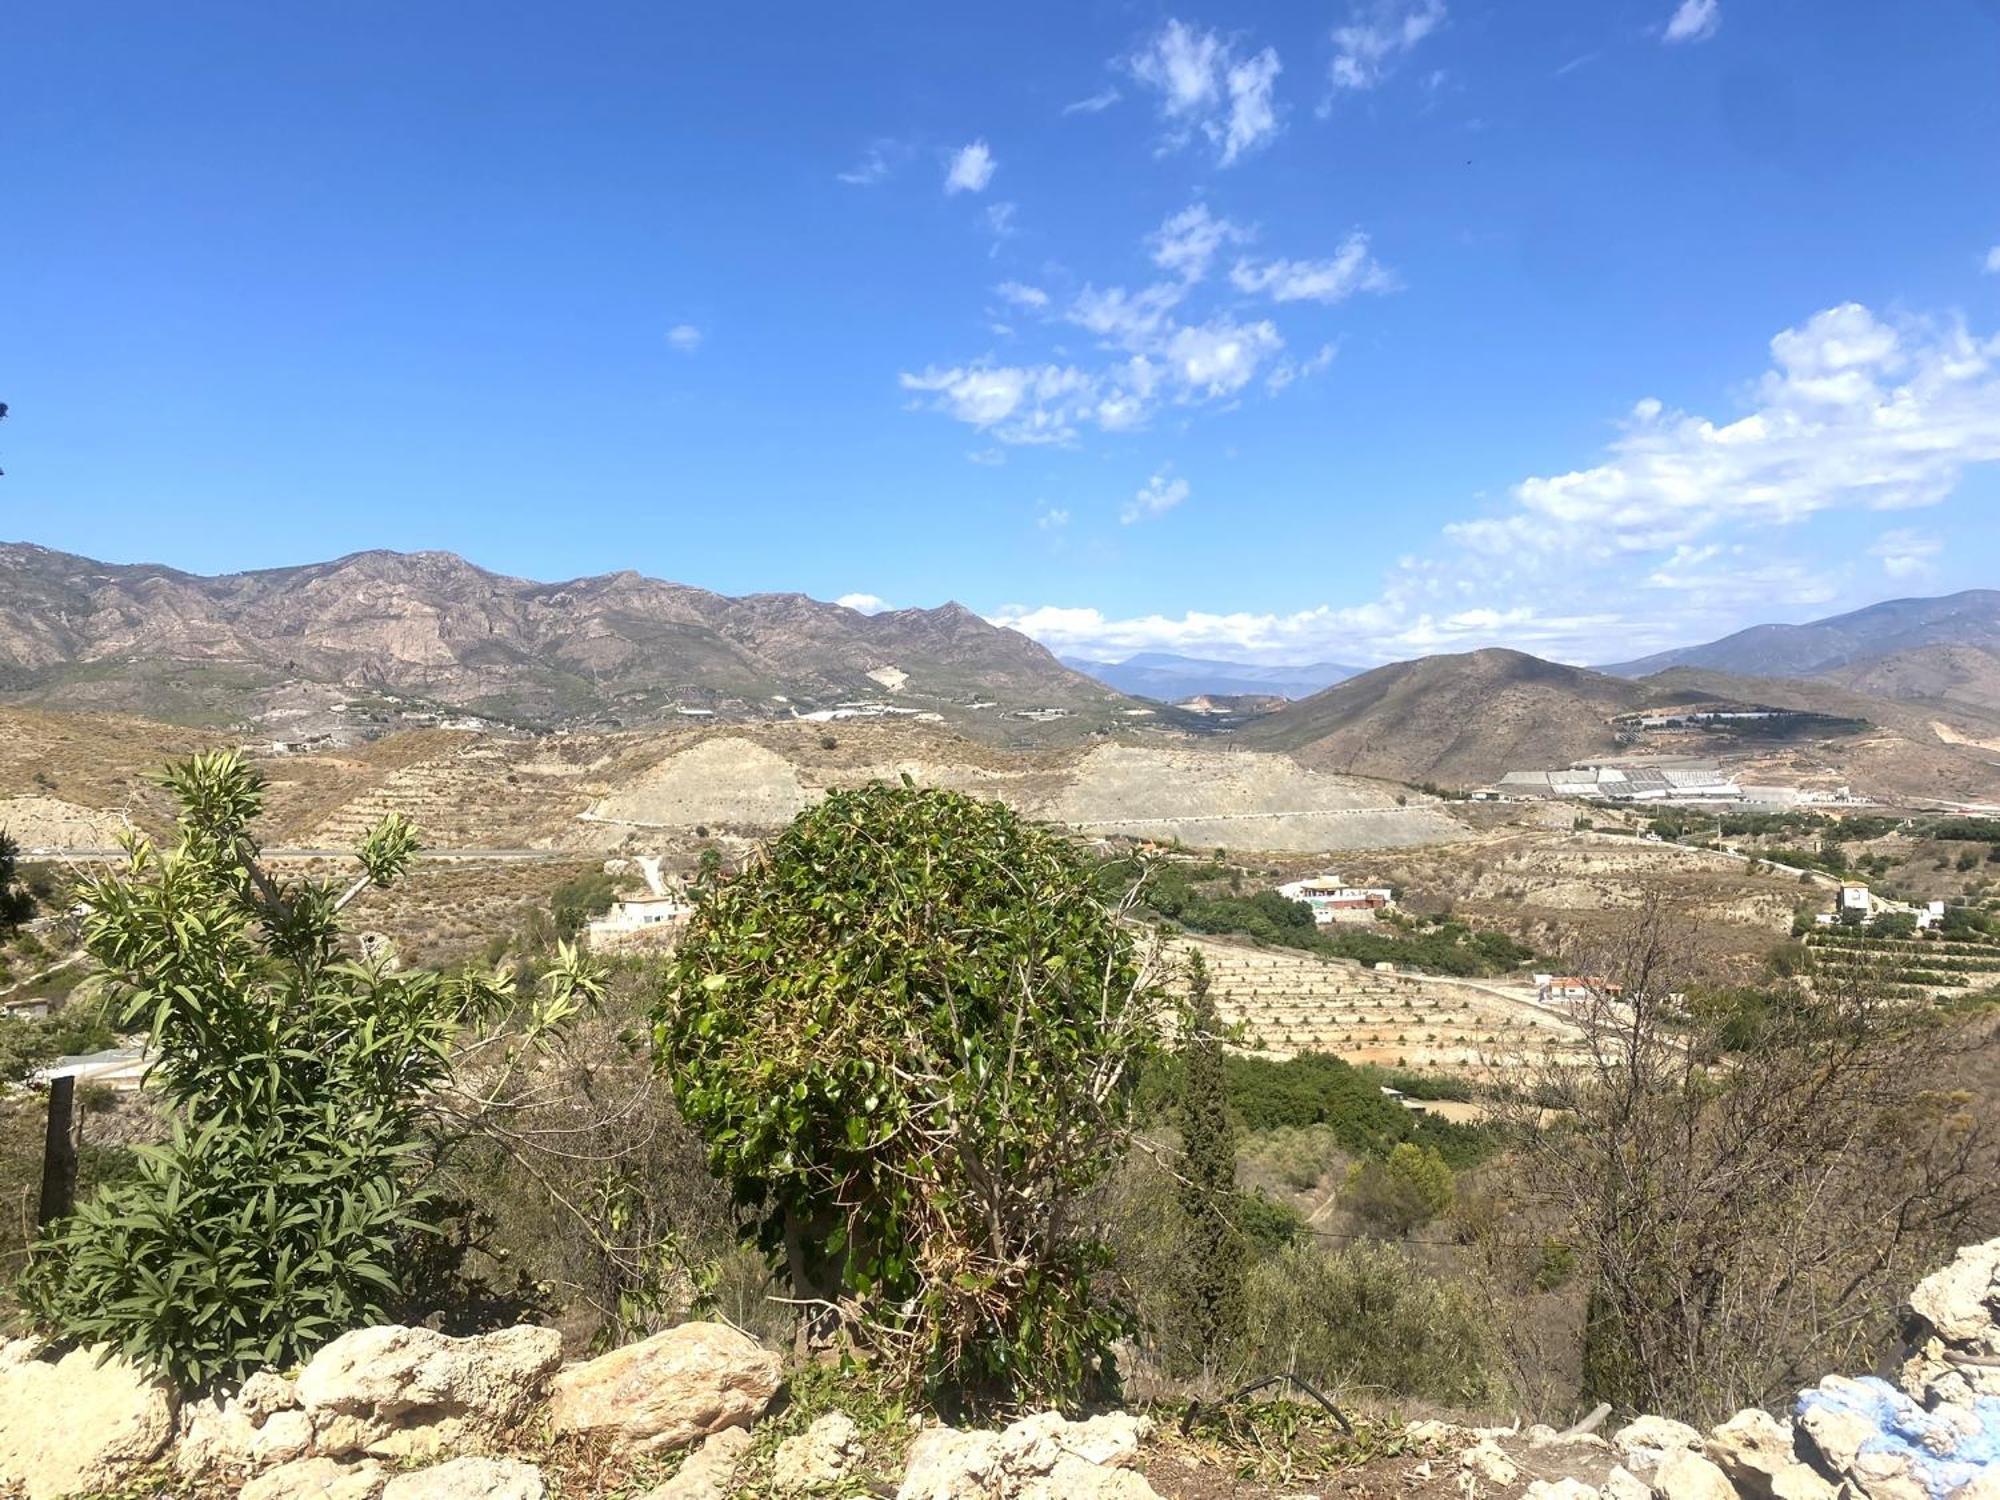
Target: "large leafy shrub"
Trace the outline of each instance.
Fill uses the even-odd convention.
[[[262,805],[260,776],[234,753],[209,753],[169,767],[163,778],[183,810],[171,848],[132,836],[125,870],[80,882],[86,950],[105,970],[124,1025],[150,1029],[151,1080],[164,1097],[173,1127],[169,1144],[145,1150],[137,1176],[100,1192],[38,1247],[22,1285],[23,1302],[45,1327],[71,1339],[115,1344],[127,1355],[190,1388],[301,1358],[341,1331],[380,1318],[402,1288],[409,1237],[436,1229],[435,1204],[410,1170],[422,1113],[451,1080],[453,1042],[464,1026],[505,1016],[516,1002],[509,975],[444,975],[355,960],[341,945],[340,910],[367,889],[399,877],[418,847],[412,827],[392,815],[360,845],[361,876],[347,883],[267,875],[249,830]],[[524,1022],[528,1035],[557,1022],[597,989],[595,972],[566,951],[545,977],[545,995]]]
[[[1109,1372],[1108,1348],[1127,1320],[1093,1285],[1105,1254],[1086,1226],[1086,1201],[1114,1163],[1138,1065],[1155,1043],[1158,993],[1127,932],[1093,891],[1093,869],[1067,842],[995,803],[907,785],[838,792],[802,815],[742,874],[706,885],[666,977],[657,1016],[656,1041],[684,1116],[709,1144],[712,1164],[755,1214],[761,1244],[821,1316],[870,1351],[884,1379],[946,1399],[1071,1400]]]

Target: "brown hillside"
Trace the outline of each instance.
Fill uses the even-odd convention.
[[[1860,661],[1822,674],[1823,679],[1860,693],[1898,701],[1966,708],[2000,714],[2000,651],[1966,645],[1939,645],[1918,648]]]
[[[1647,686],[1501,649],[1437,656],[1381,667],[1292,704],[1240,732],[1243,743],[1290,751],[1311,766],[1401,780],[1467,785],[1491,781],[1511,768],[1557,766],[1617,749],[1610,718],[1651,705],[1655,696]]]

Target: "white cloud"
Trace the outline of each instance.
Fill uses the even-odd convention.
[[[870,593],[858,592],[841,595],[835,602],[838,605],[865,614],[876,614],[889,609],[890,605],[880,597]]]
[[[691,324],[682,323],[671,328],[666,336],[669,344],[675,349],[684,353],[692,354],[700,348],[704,338],[702,330]]]
[[[961,148],[952,155],[948,165],[943,188],[948,195],[963,192],[981,193],[990,182],[997,165],[988,144],[981,138]]]
[[[1682,0],[1665,25],[1663,39],[1668,43],[1696,42],[1705,40],[1716,34],[1721,21],[1719,0]]]
[[[1986,273],[2000,275],[2000,244],[1996,244],[1987,251],[1984,261],[1984,269]]]
[[[1365,90],[1374,88],[1392,71],[1397,62],[1441,26],[1447,14],[1442,0],[1373,0],[1353,7],[1346,24],[1335,28],[1331,35],[1336,53],[1330,67],[1331,82],[1339,90]]]
[[[1925,577],[1934,572],[1934,560],[1942,550],[1942,543],[1938,538],[1906,528],[1884,532],[1870,549],[1870,554],[1880,560],[1884,572],[1892,579],[1903,580]]]
[[[1120,514],[1121,524],[1129,525],[1142,520],[1155,518],[1178,506],[1186,500],[1191,492],[1191,487],[1185,478],[1169,478],[1164,470],[1151,476],[1147,482],[1122,508]]]
[[[1170,18],[1141,50],[1125,61],[1133,77],[1159,94],[1159,113],[1168,126],[1167,146],[1178,149],[1199,134],[1217,150],[1219,163],[1226,167],[1273,138],[1280,128],[1274,96],[1275,84],[1282,67],[1277,52],[1269,46],[1250,56],[1239,56],[1232,42],[1218,34]]]
[[[1203,279],[1215,254],[1225,244],[1243,244],[1255,237],[1253,231],[1211,214],[1205,205],[1196,203],[1166,219],[1147,241],[1155,264],[1186,282],[1192,283]]]
[[[987,206],[984,213],[986,227],[996,240],[1011,239],[1020,232],[1014,223],[1018,205],[1011,201],[998,201]]]
[[[1036,287],[1013,281],[999,283],[994,289],[996,294],[1014,305],[1034,310],[1047,308],[1050,298],[1045,291]]]
[[[1080,113],[1094,114],[1102,112],[1120,101],[1122,96],[1117,86],[1108,86],[1098,93],[1066,105],[1062,112],[1065,116]]]
[[[1358,231],[1350,234],[1333,257],[1319,260],[1276,260],[1259,263],[1239,259],[1231,272],[1231,283],[1246,293],[1263,293],[1280,303],[1303,300],[1334,304],[1358,292],[1389,292],[1400,286],[1397,278],[1370,255],[1368,236]]]
[[[1045,506],[1038,511],[1035,523],[1038,529],[1046,531],[1060,530],[1067,527],[1071,519],[1071,512],[1064,508]]]
[[[2000,336],[1978,337],[1956,322],[1882,318],[1856,303],[1826,309],[1770,339],[1771,367],[1747,389],[1746,408],[1732,417],[1711,419],[1647,398],[1634,405],[1600,463],[1566,473],[1527,476],[1512,487],[1498,512],[1450,524],[1430,552],[1402,560],[1370,603],[1289,612],[1109,617],[1090,607],[1011,605],[994,617],[1060,649],[1086,655],[1153,649],[1204,651],[1266,661],[1371,660],[1500,644],[1569,660],[1612,661],[1734,629],[1785,610],[1834,605],[1855,577],[1837,549],[1818,561],[1799,534],[1822,515],[1925,507],[1946,500],[1971,466],[2000,463]],[[1892,580],[1921,579],[1944,549],[1932,533],[1901,527],[1882,533],[1868,550]]]

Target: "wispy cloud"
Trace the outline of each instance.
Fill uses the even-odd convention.
[[[1219,34],[1170,18],[1126,64],[1132,76],[1157,94],[1159,115],[1168,127],[1167,146],[1175,150],[1199,135],[1216,149],[1220,165],[1227,166],[1274,138],[1280,128],[1274,92],[1281,65],[1277,52],[1268,46],[1251,55],[1240,55],[1232,41]]]
[[[692,354],[700,348],[704,340],[703,330],[687,322],[673,326],[668,332],[666,338],[669,345],[680,352]]]
[[[1095,94],[1075,101],[1065,106],[1062,112],[1065,116],[1082,113],[1087,114],[1100,113],[1121,101],[1122,95],[1119,89],[1115,85],[1107,87]]]
[[[886,180],[909,155],[909,147],[903,143],[888,139],[879,139],[872,142],[858,163],[849,169],[835,174],[838,181],[853,186],[872,186]]]
[[[1128,525],[1160,516],[1182,504],[1191,493],[1191,486],[1185,478],[1171,477],[1163,470],[1152,475],[1145,484],[1122,508],[1119,517],[1121,524]]]
[[[1698,42],[1714,37],[1721,23],[1720,0],[1682,0],[1666,22],[1662,39],[1669,44]]]
[[[1243,244],[1254,238],[1254,231],[1212,214],[1204,204],[1196,203],[1168,218],[1147,239],[1153,263],[1186,282],[1198,282],[1205,276],[1216,253],[1226,244]]]
[[[1311,301],[1332,304],[1361,292],[1381,293],[1395,290],[1401,285],[1395,275],[1370,256],[1368,236],[1358,231],[1351,233],[1334,256],[1317,260],[1278,259],[1259,263],[1239,258],[1229,275],[1232,282],[1241,292],[1266,294],[1275,302]]]
[[[978,193],[984,191],[993,177],[997,164],[991,150],[985,140],[981,139],[964,146],[951,155],[944,180],[944,190],[948,195],[963,192]]]
[[[1954,493],[1968,467],[2000,463],[2000,336],[1978,336],[1951,320],[1888,319],[1852,302],[1824,310],[1771,338],[1771,365],[1750,388],[1747,410],[1721,421],[1640,400],[1599,462],[1573,471],[1528,476],[1507,489],[1499,510],[1446,525],[1434,548],[1401,562],[1372,601],[1288,612],[1110,617],[1090,607],[1010,605],[995,617],[1064,650],[1206,649],[1268,660],[1346,659],[1373,660],[1501,643],[1571,660],[1615,660],[1742,625],[1746,616],[1833,603],[1848,571],[1800,562],[1799,530],[1834,512],[1887,512],[1937,504]],[[1890,579],[1920,579],[1943,552],[1937,535],[1900,526],[1881,534],[1869,550]],[[1575,597],[1577,579],[1589,579],[1588,608],[1547,604]]]
[[[1197,203],[1167,218],[1143,243],[1151,260],[1167,276],[1137,287],[1087,284],[1059,305],[1044,289],[1003,281],[994,292],[1043,323],[1082,329],[1096,341],[1096,358],[1066,352],[1062,359],[1038,363],[988,358],[933,366],[900,375],[900,385],[923,405],[974,427],[1005,445],[1072,443],[1086,427],[1114,433],[1143,427],[1161,407],[1233,402],[1261,378],[1271,394],[1327,366],[1334,354],[1330,343],[1306,360],[1286,359],[1284,337],[1272,318],[1246,316],[1228,303],[1204,313],[1190,307],[1222,247],[1247,243],[1254,233]],[[1396,278],[1370,255],[1367,238],[1356,232],[1327,260],[1239,262],[1230,278],[1238,290],[1264,295],[1274,302],[1337,302],[1358,292],[1390,291]]]
[[[865,614],[873,614],[883,612],[891,607],[885,600],[871,593],[856,592],[842,595],[834,602],[838,605]]]
[[[1987,251],[1984,260],[1984,269],[1986,273],[2000,275],[2000,244],[1996,244]]]
[[[1332,30],[1334,56],[1330,66],[1330,79],[1336,90],[1370,90],[1382,82],[1405,56],[1443,25],[1447,14],[1442,0],[1373,0],[1353,7],[1346,22]]]

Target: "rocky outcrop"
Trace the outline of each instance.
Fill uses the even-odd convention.
[[[2000,1239],[1962,1249],[1949,1265],[1921,1281],[1911,1296],[1911,1309],[1920,1323],[1912,1356],[1903,1366],[1900,1383],[1907,1394],[1929,1407],[1942,1402],[1965,1403],[1981,1397],[2000,1398]]]
[[[428,1329],[393,1326],[370,1327],[345,1334],[322,1349],[301,1372],[296,1385],[298,1401],[312,1424],[314,1452],[327,1457],[363,1454],[379,1457],[419,1458],[488,1446],[527,1417],[540,1399],[560,1359],[560,1335],[554,1330],[524,1325],[470,1338],[454,1338]]]
[[[780,1359],[743,1333],[719,1324],[691,1321],[564,1370],[554,1379],[550,1407],[553,1431],[588,1435],[623,1450],[651,1453],[683,1448],[725,1428],[747,1426],[763,1414],[782,1384]]]
[[[105,1347],[72,1351],[55,1362],[34,1358],[35,1344],[19,1340],[0,1348],[0,1489],[15,1487],[30,1500],[50,1500],[115,1488],[160,1457],[175,1434],[175,1401],[172,1392]]]
[[[934,1427],[921,1432],[911,1447],[897,1500],[1159,1500],[1153,1486],[1130,1469],[1147,1426],[1143,1420],[1121,1412],[1070,1423],[1054,1411],[1029,1416],[999,1432]]]

